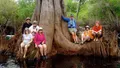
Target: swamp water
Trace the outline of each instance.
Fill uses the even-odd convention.
[[[120,63],[119,59],[109,59],[111,58],[106,59],[100,58],[91,57],[87,57],[71,56],[66,56],[58,55],[49,59],[48,59],[45,61],[38,61],[28,60],[20,62],[19,63],[16,59],[15,61],[15,57],[8,56],[2,55],[0,55],[0,68],[120,68]]]

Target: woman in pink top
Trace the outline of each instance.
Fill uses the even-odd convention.
[[[41,26],[38,31],[38,34],[37,32],[34,38],[35,47],[38,47],[41,54],[41,57],[44,59],[48,58],[46,56],[47,45],[46,47],[46,40],[45,36],[43,32],[43,28]]]

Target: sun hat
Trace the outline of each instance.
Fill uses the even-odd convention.
[[[40,26],[38,30],[43,30],[42,26],[41,28]]]
[[[26,27],[25,30],[29,30],[30,29]]]
[[[87,25],[87,26],[84,27],[89,28],[91,27]]]
[[[35,20],[34,22],[33,20],[33,24],[37,24],[39,23]]]
[[[26,20],[31,20],[30,17],[27,17]]]

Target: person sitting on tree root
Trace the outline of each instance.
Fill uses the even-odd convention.
[[[43,28],[41,27],[39,27],[38,34],[37,32],[34,38],[35,47],[38,48],[39,48],[40,54],[41,52],[41,57],[42,59],[46,59],[47,58],[46,53],[47,51],[46,40],[45,36],[43,32]]]
[[[26,55],[28,47],[29,47],[33,40],[33,37],[28,28],[25,28],[23,36],[23,40],[21,44],[21,53],[23,54],[24,52],[23,58],[26,58]]]
[[[84,42],[89,41],[91,41],[93,39],[92,30],[89,29],[91,28],[87,25],[86,27],[85,25],[85,30],[81,35],[81,44],[84,44]]]
[[[68,23],[68,29],[69,31],[72,35],[72,37],[74,41],[74,43],[78,43],[78,38],[76,34],[77,30],[76,26],[76,22],[72,14],[71,14],[70,18],[67,18],[63,16],[62,17],[63,20]]]
[[[24,31],[25,28],[29,28],[32,24],[29,22],[31,21],[30,17],[27,17],[26,20],[27,21],[23,24],[22,29],[22,33],[23,35]]]
[[[93,34],[95,38],[94,37],[94,41],[98,41],[99,38],[102,37],[102,26],[101,26],[99,21],[96,21],[96,22],[92,29],[92,34]]]
[[[39,27],[37,21],[33,21],[32,26],[29,27],[29,29],[32,35],[35,36],[35,35],[38,31]]]

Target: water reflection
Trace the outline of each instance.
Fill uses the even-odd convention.
[[[1,55],[0,56],[0,63],[5,63],[7,61],[8,57],[9,56]]]
[[[26,60],[21,63],[21,68],[53,68],[52,65],[51,59],[49,59],[44,61],[38,60],[39,61],[31,60]]]
[[[82,64],[82,68],[118,68],[116,66],[118,65],[116,63],[118,62],[114,60],[116,59],[112,60],[114,59],[111,59],[107,58],[109,59],[97,58],[83,58],[85,59],[81,60]]]
[[[56,56],[50,59],[48,59],[44,61],[38,60],[40,61],[30,60],[25,60],[19,63],[18,62],[16,63],[14,58],[10,58],[9,56],[8,60],[6,57],[1,57],[0,55],[0,62],[3,62],[1,63],[0,64],[0,68],[12,68],[10,67],[15,68],[120,68],[120,62],[118,60],[114,59],[109,59],[111,58],[107,59],[99,58],[91,57],[87,57],[71,56],[63,56],[59,55],[57,56]]]
[[[51,59],[49,59],[45,61],[37,61],[35,65],[34,64],[26,63],[23,65],[27,65],[23,67],[26,68],[119,68],[119,64],[120,65],[117,61],[109,59],[97,58],[90,57],[86,57],[72,56],[57,56]]]
[[[9,57],[4,55],[0,55],[0,68],[20,68],[20,66],[19,66],[17,61],[15,60],[16,59],[10,56]]]

